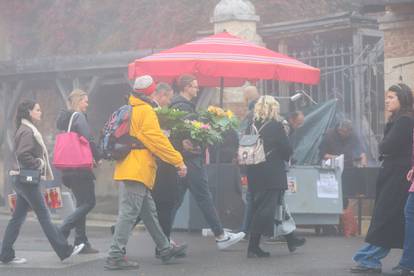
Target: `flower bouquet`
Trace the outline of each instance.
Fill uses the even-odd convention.
[[[224,132],[230,129],[237,129],[239,125],[239,122],[236,116],[234,116],[233,112],[229,110],[224,110],[221,108],[213,106],[209,106],[207,110],[201,113],[200,114],[200,120],[208,122],[211,126],[211,127],[222,135]]]
[[[201,122],[196,120],[191,121],[189,120],[185,120],[181,130],[186,133],[185,136],[189,137],[191,140],[202,147],[209,145],[213,145],[222,141],[222,137],[220,133],[211,127],[210,124]]]
[[[177,129],[183,129],[182,125],[184,124],[184,117],[189,113],[175,109],[168,108],[162,107],[164,108],[157,108],[155,109],[161,129],[162,129],[168,133],[177,131]]]

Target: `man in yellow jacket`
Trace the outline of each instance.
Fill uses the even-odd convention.
[[[155,91],[155,83],[150,76],[146,75],[135,79],[134,90],[129,99],[129,104],[133,107],[130,128],[130,135],[140,140],[146,149],[133,149],[125,159],[117,162],[113,179],[120,182],[120,202],[118,218],[109,254],[106,260],[105,268],[109,270],[121,270],[138,269],[139,265],[135,262],[129,261],[125,258],[126,247],[131,230],[137,217],[140,216],[153,239],[160,253],[161,258],[164,263],[185,251],[186,246],[172,246],[159,225],[156,208],[151,193],[154,184],[157,168],[155,156],[176,167],[179,176],[183,177],[187,174],[187,169],[179,152],[175,150],[160,128],[156,114],[147,97]]]

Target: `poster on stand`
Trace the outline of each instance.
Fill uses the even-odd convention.
[[[317,194],[318,198],[327,198],[338,199],[339,197],[339,186],[334,173],[321,173],[318,181],[317,182]]]

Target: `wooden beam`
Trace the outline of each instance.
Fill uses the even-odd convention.
[[[16,108],[23,91],[23,86],[25,82],[21,79],[17,84],[15,88],[12,93],[12,97],[10,102],[6,107],[7,111],[6,124],[6,139],[10,152],[13,148],[13,136],[10,131],[11,130],[12,122],[13,122],[12,117]]]
[[[82,89],[79,77],[77,77],[73,79],[72,84],[73,89]]]
[[[101,85],[113,85],[128,84],[129,86],[129,81],[126,79],[122,77],[118,77],[120,78],[112,78],[102,79],[100,82]]]
[[[97,89],[98,85],[99,86],[101,79],[101,77],[97,76],[93,76],[90,82],[88,87],[87,92],[89,96],[89,97],[93,95]]]
[[[69,94],[68,90],[65,87],[61,80],[62,79],[56,78],[55,81],[56,85],[58,89],[59,95],[60,95],[62,100],[63,100],[64,104],[68,109],[69,107],[69,106],[67,102],[67,98]]]

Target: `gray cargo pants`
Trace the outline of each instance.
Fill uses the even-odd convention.
[[[155,204],[150,191],[143,183],[134,181],[125,180],[120,183],[120,200],[117,223],[116,224],[115,231],[109,253],[109,257],[117,259],[121,258],[125,255],[127,242],[136,220],[138,216],[142,219],[147,229],[159,250],[162,251],[171,247],[170,242],[164,234],[159,223]]]

